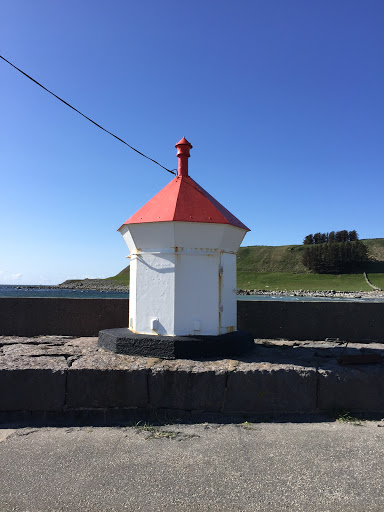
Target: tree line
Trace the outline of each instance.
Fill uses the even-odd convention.
[[[307,235],[304,240],[304,245],[313,246],[306,249],[303,256],[303,264],[310,270],[317,273],[325,273],[334,274],[351,272],[368,260],[368,250],[366,245],[360,241],[356,230],[348,231],[343,229],[342,231],[323,233],[318,233]]]
[[[356,230],[349,231],[345,230],[339,231],[332,231],[328,233],[320,233],[310,234],[305,237],[303,243],[304,245],[321,244],[332,242],[350,242],[359,240],[359,236]]]

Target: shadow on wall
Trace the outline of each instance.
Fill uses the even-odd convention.
[[[248,331],[256,338],[302,340],[324,340],[328,338],[337,338],[350,341],[384,341],[384,303],[320,302],[238,301],[238,329]],[[97,336],[100,330],[128,326],[128,299],[73,299],[51,298],[0,298],[0,335],[17,336],[57,335],[82,336]]]

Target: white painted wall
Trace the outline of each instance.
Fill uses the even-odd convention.
[[[142,252],[133,257],[136,263],[136,308],[134,313],[130,308],[129,316],[134,319],[132,328],[135,332],[151,334],[167,335],[175,333],[174,325],[175,321],[175,254],[155,254]],[[158,320],[158,328],[153,331],[151,323],[152,320]]]
[[[129,326],[133,331],[146,334],[173,335],[187,335],[194,334],[217,335],[236,329],[236,253],[246,232],[242,228],[221,224],[214,224],[179,222],[160,222],[125,225],[119,228],[131,253]],[[224,274],[219,276],[221,266]]]
[[[184,254],[176,254],[175,307],[175,334],[182,335],[199,334],[210,335],[214,335],[218,334],[219,322],[219,311],[218,307],[219,299],[219,277],[218,273],[220,257],[218,253],[208,253],[194,250],[189,253],[185,251]]]
[[[231,332],[237,330],[237,308],[236,285],[236,254],[222,252],[220,256],[220,262],[222,269],[222,273],[220,281],[220,298],[219,300],[221,305],[220,312],[220,334]]]

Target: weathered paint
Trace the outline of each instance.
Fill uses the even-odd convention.
[[[122,233],[131,253],[130,278],[130,311],[129,318],[133,319],[129,328],[138,333],[154,334],[150,324],[153,317],[159,318],[159,327],[155,334],[170,335],[186,335],[196,333],[196,321],[200,322],[199,334],[214,335],[226,332],[229,326],[236,326],[236,304],[227,297],[235,298],[233,281],[235,277],[236,254],[234,250],[241,242],[246,231],[227,225],[203,225],[199,231],[197,224],[183,223],[183,227],[178,223],[168,222],[159,224],[125,225]],[[223,265],[223,275],[219,276],[220,265]],[[192,247],[187,245],[188,239],[193,241]],[[219,303],[223,303],[223,312],[220,311]],[[201,247],[195,246],[198,237]],[[153,240],[156,240],[157,247],[153,247]],[[232,315],[226,308],[233,308]]]
[[[200,250],[215,254],[222,250],[228,253],[236,253],[245,235],[245,231],[234,226],[219,224],[190,223],[186,222],[162,222],[160,223],[149,223],[141,224],[123,225],[120,231],[130,250],[131,255],[135,252],[155,251],[164,252],[168,250],[174,252],[173,248],[178,247],[179,252],[182,247],[184,252],[192,253]]]
[[[189,151],[192,146],[183,138],[177,145],[179,161],[179,171],[178,176],[124,224],[119,229],[131,253],[130,278],[129,328],[136,333],[174,336],[199,334],[206,335],[215,335],[236,331],[236,253],[248,228],[237,219],[188,176],[188,165]]]
[[[221,283],[220,298],[220,302],[222,306],[220,333],[221,334],[228,332],[228,328],[232,327],[236,330],[237,321],[236,294],[236,255],[232,253],[221,252],[220,257],[220,266],[222,269]]]

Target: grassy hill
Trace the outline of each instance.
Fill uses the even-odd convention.
[[[112,285],[113,284],[125,285],[125,286],[129,285],[129,266],[127,266],[119,273],[115,276],[107,278],[106,281],[111,281]]]
[[[361,271],[355,274],[327,275],[309,273],[302,263],[302,257],[306,246],[300,245],[276,246],[259,246],[241,247],[238,254],[237,267],[237,286],[241,289],[286,290],[296,290],[300,289],[313,291],[318,290],[353,291],[372,291],[372,289],[366,282],[363,275],[363,271],[367,272],[369,278],[372,284],[384,289],[384,238],[368,239],[362,241],[367,245],[370,261],[365,264]]]
[[[372,289],[366,282],[363,275],[363,271],[367,272],[371,283],[384,290],[384,238],[362,240],[367,246],[370,259],[359,272],[354,274],[324,275],[309,273],[302,263],[302,257],[306,246],[300,245],[274,246],[259,246],[241,247],[238,252],[237,267],[237,287],[242,289],[283,290],[307,290],[311,291],[320,290],[351,291],[372,291]],[[118,274],[105,280],[117,285],[129,285],[129,265]]]
[[[254,272],[271,273],[275,272],[306,273],[306,269],[302,263],[302,257],[305,249],[303,245],[289,245],[285,246],[257,246],[241,247],[238,252],[237,267],[238,271],[249,272]]]

